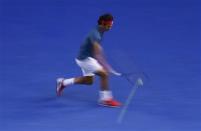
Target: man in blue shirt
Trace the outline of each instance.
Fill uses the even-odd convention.
[[[104,14],[99,17],[97,27],[91,31],[85,39],[80,48],[79,54],[78,55],[76,59],[76,62],[81,69],[83,73],[83,76],[69,79],[59,78],[57,80],[57,86],[56,90],[58,96],[61,96],[62,92],[63,92],[64,88],[74,84],[85,84],[89,85],[93,84],[94,75],[96,75],[100,77],[101,85],[100,95],[99,104],[104,106],[117,107],[121,105],[121,103],[113,99],[112,93],[109,88],[108,83],[108,74],[111,73],[118,75],[118,73],[114,71],[104,58],[102,48],[100,44],[103,36],[104,32],[108,31],[112,28],[113,22],[113,16],[110,14]]]

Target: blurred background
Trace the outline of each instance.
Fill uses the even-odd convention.
[[[0,3],[0,130],[5,131],[83,131],[195,131],[199,131],[201,127],[201,62],[200,23],[201,13],[199,0],[121,0],[13,0],[1,0]],[[63,97],[57,98],[55,94],[55,81],[57,77],[69,77],[80,76],[81,72],[74,59],[77,55],[80,45],[89,31],[95,27],[99,16],[108,12],[114,14],[114,24],[113,29],[105,34],[102,45],[109,61],[116,70],[127,72],[134,71],[144,71],[149,75],[150,79],[149,83],[142,88],[138,89],[134,98],[129,107],[122,124],[117,124],[117,118],[122,108],[105,108],[97,105],[99,86],[98,77],[93,86],[75,86],[66,89]],[[111,88],[116,99],[124,103],[131,89],[130,85],[125,79],[113,76],[111,76],[110,81]]]

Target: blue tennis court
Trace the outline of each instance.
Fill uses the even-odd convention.
[[[100,1],[89,0],[0,0],[0,43],[0,130],[3,131],[201,131],[201,53],[200,30],[200,1],[196,0],[166,0],[162,1],[158,0],[102,0]],[[99,87],[99,80],[97,77],[93,86],[86,86],[76,85],[64,90],[64,96],[57,98],[55,91],[56,77],[72,77],[82,75],[80,69],[76,64],[74,59],[77,55],[80,45],[85,36],[96,24],[98,17],[103,13],[111,12],[114,16],[114,24],[113,29],[104,35],[103,46],[107,55],[108,59],[117,70],[128,72],[138,70],[146,72],[149,76],[149,82],[141,88],[138,88],[121,123],[116,123],[122,108],[111,108],[103,107],[97,104]],[[124,104],[132,88],[126,79],[111,75],[110,84],[114,97]]]

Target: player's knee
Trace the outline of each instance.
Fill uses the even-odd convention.
[[[103,77],[107,78],[108,76],[108,74],[105,70],[103,73]]]
[[[104,70],[102,70],[97,73],[100,77],[105,78],[109,77],[108,76],[108,73]]]

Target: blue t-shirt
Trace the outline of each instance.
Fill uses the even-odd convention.
[[[88,57],[94,57],[93,52],[93,46],[94,42],[100,43],[102,39],[103,35],[103,32],[101,32],[97,29],[99,28],[97,27],[91,31],[87,36],[81,46],[80,49],[77,59],[82,60],[87,58]]]

